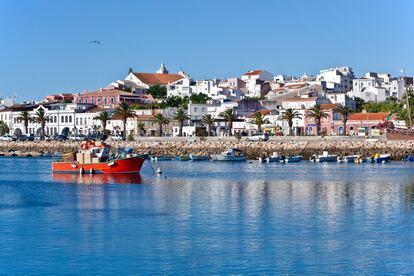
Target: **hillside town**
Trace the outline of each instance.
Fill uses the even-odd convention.
[[[131,68],[118,80],[108,80],[108,84],[94,91],[87,91],[46,95],[43,100],[18,103],[12,98],[0,99],[0,133],[4,139],[75,139],[108,136],[112,139],[127,139],[132,140],[136,137],[162,136],[169,137],[227,136],[246,137],[265,134],[272,136],[282,136],[293,135],[297,136],[324,135],[379,136],[385,133],[387,129],[412,129],[410,106],[412,98],[406,96],[413,88],[413,77],[402,76],[393,76],[388,73],[367,72],[364,76],[355,76],[352,67],[342,67],[323,69],[315,76],[305,74],[300,77],[273,74],[263,69],[254,69],[234,78],[197,80],[182,70],[176,73],[171,73],[163,62],[156,72],[137,72]]]

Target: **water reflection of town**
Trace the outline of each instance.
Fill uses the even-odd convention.
[[[119,176],[55,176],[53,180],[70,183],[97,184],[98,178],[102,184],[121,184],[142,183],[142,185],[73,185],[77,192],[76,215],[83,234],[82,247],[100,251],[104,251],[111,247],[114,240],[124,241],[116,235],[122,230],[135,250],[132,255],[149,249],[166,258],[172,254],[190,256],[195,252],[206,251],[226,253],[236,259],[251,254],[260,254],[263,249],[280,251],[284,254],[293,254],[300,259],[312,258],[316,245],[323,255],[351,245],[339,241],[356,240],[355,233],[374,233],[380,224],[400,222],[405,215],[407,222],[413,224],[414,181],[409,184],[389,182],[385,179],[362,183],[341,182],[275,181],[232,179],[169,178],[152,176],[143,177]],[[274,259],[275,264],[293,268],[295,263],[281,263],[287,260],[281,256]],[[354,258],[354,265],[363,269],[365,265],[363,258]],[[315,237],[326,242],[315,245]],[[336,238],[337,234],[345,237]]]

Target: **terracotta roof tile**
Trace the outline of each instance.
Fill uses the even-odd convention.
[[[135,77],[136,77],[144,83],[151,86],[151,85],[155,85],[157,84],[162,85],[166,85],[184,78],[182,75],[176,74],[168,74],[148,73],[133,73]]]
[[[383,121],[387,118],[386,117],[390,115],[391,114],[387,112],[385,113],[355,113],[350,116],[349,121]]]
[[[259,75],[264,71],[262,70],[252,70],[250,71],[245,73],[244,75],[248,76],[251,75]]]
[[[133,94],[133,93],[115,89],[105,89],[101,91],[85,92],[79,95],[80,97],[89,96],[106,96],[113,95],[130,96],[135,96],[139,97],[139,95]]]
[[[321,104],[321,108],[325,110],[332,109],[336,108],[337,106],[337,104],[330,103],[332,104]]]

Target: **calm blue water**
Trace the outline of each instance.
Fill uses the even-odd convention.
[[[353,164],[311,164],[307,162],[283,165],[279,164],[191,162],[161,162],[152,166],[164,169],[162,177],[154,176],[147,163],[140,177],[65,176],[53,177],[50,171],[50,160],[40,159],[1,157],[0,163],[0,270],[2,274],[62,273],[139,274],[157,273],[170,274],[225,274],[234,273],[297,274],[336,273],[355,274],[414,274],[414,164],[395,162],[383,165],[367,164],[358,166]]]

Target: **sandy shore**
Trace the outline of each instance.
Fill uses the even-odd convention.
[[[270,155],[274,152],[287,155],[296,154],[302,154],[306,158],[314,153],[321,153],[325,150],[333,154],[341,155],[360,154],[364,156],[369,156],[376,153],[390,153],[395,160],[399,160],[408,154],[413,153],[414,145],[414,141],[375,141],[357,140],[343,141],[309,140],[254,142],[239,141],[235,140],[212,140],[202,141],[198,140],[182,141],[153,141],[119,142],[107,142],[114,147],[132,147],[138,152],[150,152],[154,154],[167,154],[171,155],[194,154],[202,154],[206,155],[219,153],[229,148],[235,147],[244,150],[249,159],[256,159],[263,155]],[[43,141],[41,142],[0,142],[0,152],[8,152],[13,151],[36,153],[68,152],[78,149],[79,142],[65,142]]]

